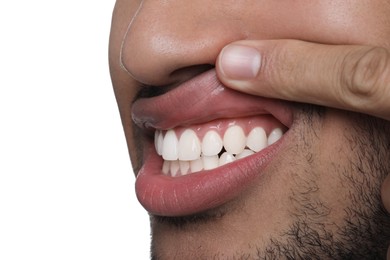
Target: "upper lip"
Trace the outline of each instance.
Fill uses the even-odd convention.
[[[185,126],[195,124],[199,124],[222,118],[233,118],[265,114],[271,114],[282,123],[289,128],[292,123],[292,111],[289,107],[288,102],[244,94],[225,87],[218,79],[215,70],[212,69],[197,76],[183,83],[179,86],[161,95],[148,98],[139,98],[133,103],[132,110],[132,117],[134,122],[141,128],[145,130],[150,129],[171,129],[178,126]]]
[[[186,215],[214,208],[234,198],[258,177],[277,154],[286,139],[286,135],[282,140],[253,155],[215,169],[182,176],[173,180],[161,173],[163,161],[161,157],[157,155],[151,138],[141,138],[143,164],[137,175],[136,186],[137,197],[143,206],[152,214],[172,216]],[[293,123],[293,109],[289,102],[258,97],[241,93],[227,88],[218,80],[215,69],[203,73],[175,87],[165,87],[168,91],[161,95],[147,98],[140,97],[132,105],[132,116],[134,121],[138,126],[137,132],[142,131],[146,136],[156,129],[170,129],[180,126],[185,126],[209,122],[215,119],[234,118],[267,114],[273,116],[289,129]]]

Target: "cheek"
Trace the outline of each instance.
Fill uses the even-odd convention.
[[[330,3],[324,3],[318,19],[322,21],[324,27],[327,27],[326,32],[328,36],[332,37],[332,33],[335,32],[333,37],[336,43],[356,44],[379,45],[386,45],[390,35],[390,6],[388,2],[379,0],[370,1],[364,0],[359,1],[330,1]]]
[[[114,10],[110,35],[109,52],[109,58],[110,72],[115,95],[117,101],[120,114],[128,145],[133,165],[135,166],[138,160],[135,155],[135,146],[132,142],[133,131],[132,129],[131,104],[139,88],[139,84],[126,72],[121,68],[120,61],[120,51],[124,35],[131,20],[141,1],[118,0]]]
[[[331,39],[331,43],[342,44],[351,44],[374,45],[386,46],[388,44],[390,37],[390,6],[389,2],[381,0],[369,0],[352,1],[322,1],[320,9],[315,17],[317,23],[321,25],[323,29],[322,31],[324,39]],[[318,37],[322,37],[319,33]]]
[[[136,149],[137,145],[133,143],[134,137],[134,133],[132,117],[131,112],[131,105],[137,92],[138,86],[136,83],[128,78],[127,74],[123,74],[123,71],[116,72],[111,72],[113,79],[112,78],[114,89],[114,91],[119,110],[122,123],[130,155],[131,155],[131,161],[134,168],[138,167],[139,157],[136,153]]]
[[[385,46],[389,44],[390,34],[390,2],[387,0],[363,0],[359,1],[351,0],[338,1],[306,0],[300,1],[291,1],[280,3],[274,3],[268,6],[269,10],[261,16],[268,25],[268,33],[270,38],[290,38],[329,44],[354,44],[377,45]],[[252,24],[252,31],[259,27],[257,16],[253,15]],[[259,38],[265,35],[264,31],[258,30],[259,34],[250,36],[254,39]],[[260,7],[255,10],[261,10]]]

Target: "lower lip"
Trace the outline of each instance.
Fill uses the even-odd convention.
[[[136,192],[138,199],[147,211],[154,215],[169,216],[179,216],[190,215],[220,206],[230,201],[236,197],[259,177],[263,174],[266,167],[278,153],[286,138],[287,132],[279,141],[259,152],[251,156],[236,161],[213,170],[203,171],[179,177],[172,177],[164,175],[161,170],[163,162],[162,158],[156,154],[153,143],[148,143],[144,153],[144,164],[137,176],[136,185]]]

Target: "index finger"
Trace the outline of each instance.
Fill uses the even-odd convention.
[[[227,86],[242,92],[261,96],[322,105],[364,113],[390,120],[390,54],[389,50],[379,47],[347,45],[326,45],[294,40],[267,40],[263,41],[239,41],[225,47],[220,54],[216,65],[219,78]]]

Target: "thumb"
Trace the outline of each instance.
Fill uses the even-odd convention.
[[[228,87],[253,95],[321,105],[355,111],[369,114],[390,120],[390,52],[385,48],[353,45],[326,45],[294,40],[270,40],[252,41],[239,41],[226,46],[219,55],[216,66],[219,79]]]

